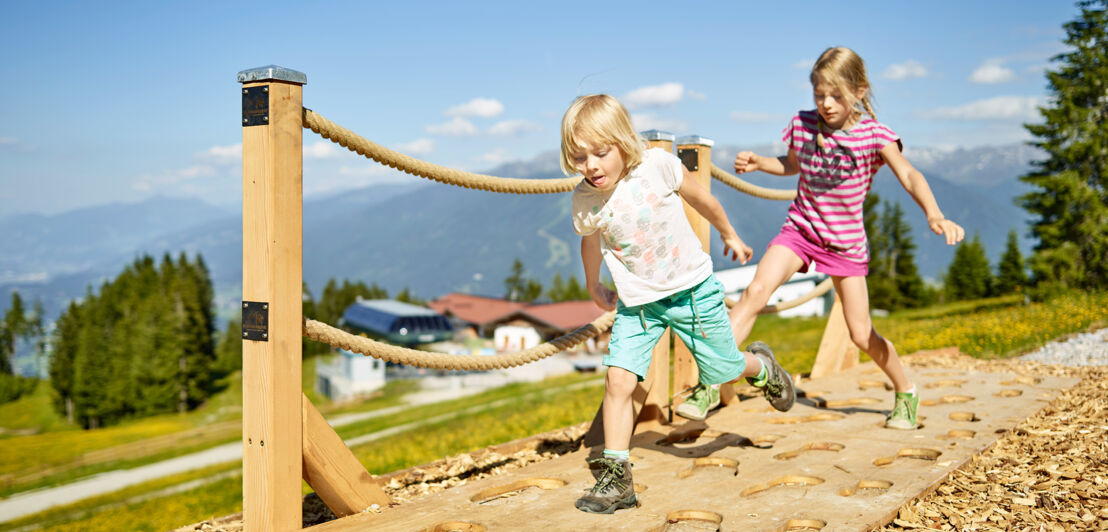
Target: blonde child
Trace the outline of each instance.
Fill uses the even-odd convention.
[[[733,164],[738,174],[757,170],[781,176],[800,174],[796,196],[779,235],[771,241],[752,282],[731,311],[730,319],[736,339],[746,339],[757,315],[775,289],[794,274],[815,262],[820,272],[830,275],[841,301],[852,341],[872,358],[891,380],[895,388],[894,405],[884,425],[892,429],[917,429],[918,396],[891,343],[876,332],[870,320],[866,278],[868,271],[868,247],[863,225],[863,203],[879,166],[887,163],[898,180],[923,211],[933,232],[944,236],[950,246],[964,238],[964,228],[943,216],[925,179],[902,155],[900,138],[890,129],[876,120],[870,99],[870,87],[862,59],[849,48],[839,47],[824,50],[810,73],[816,110],[798,112],[784,129],[783,139],[789,149],[786,156],[772,158],[741,151]]]
[[[777,363],[765,344],[753,343],[745,354],[738,349],[728,321],[722,287],[714,276],[710,257],[702,248],[683,211],[682,198],[715,227],[723,240],[725,256],[746,263],[753,253],[732,228],[720,203],[693,180],[675,156],[660,149],[646,149],[633,129],[626,108],[608,94],[579,97],[566,112],[562,120],[561,165],[566,174],[581,173],[584,178],[572,195],[572,221],[576,232],[582,236],[581,251],[587,287],[594,301],[605,310],[617,309],[607,356],[602,361],[608,367],[602,411],[605,445],[603,457],[590,461],[600,467],[595,486],[575,504],[582,512],[609,513],[636,505],[628,453],[633,426],[632,391],[648,372],[654,346],[667,326],[673,329],[694,355],[699,371],[698,389],[710,389],[710,385],[746,378],[762,388],[767,399],[778,409],[787,410],[796,398],[790,377]],[[601,262],[606,263],[616,288],[613,292],[599,280]]]

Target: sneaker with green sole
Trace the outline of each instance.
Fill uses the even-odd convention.
[[[796,394],[791,375],[779,365],[768,345],[763,342],[758,341],[747,346],[747,350],[754,354],[763,364],[767,372],[766,381],[759,383],[753,377],[746,380],[754,386],[762,388],[763,394],[766,399],[776,410],[784,412],[790,410],[795,402]]]
[[[892,410],[888,416],[885,423],[886,428],[905,430],[913,430],[919,428],[918,419],[918,412],[919,398],[918,394],[906,393],[895,393],[894,405]]]
[[[597,466],[600,470],[595,484],[588,493],[577,500],[575,505],[577,509],[589,513],[611,514],[620,509],[637,507],[637,499],[634,491],[630,461],[602,457],[588,460],[590,466]]]
[[[709,411],[713,410],[720,405],[720,390],[712,386],[701,384],[697,384],[694,388],[692,394],[681,404],[675,410],[675,414],[691,420],[701,421],[705,419]]]

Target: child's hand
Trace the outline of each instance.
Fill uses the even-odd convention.
[[[734,164],[735,172],[741,174],[758,170],[758,164],[759,156],[749,151],[742,151],[737,154]]]
[[[616,309],[617,296],[616,292],[612,290],[602,283],[598,283],[588,288],[593,300],[598,306],[607,311]]]
[[[945,236],[947,245],[953,245],[963,240],[964,236],[964,229],[958,224],[951,220],[943,218],[929,218],[928,221],[930,229],[937,234]]]
[[[729,237],[723,237],[724,249],[724,256],[736,260],[745,265],[752,257],[753,253],[751,248],[744,243],[737,235]]]

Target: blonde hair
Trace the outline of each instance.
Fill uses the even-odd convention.
[[[623,176],[642,162],[643,144],[631,123],[630,115],[622,104],[614,97],[604,94],[585,95],[576,99],[566,112],[562,120],[561,131],[561,168],[566,175],[573,175],[577,173],[573,154],[580,152],[581,143],[616,146],[622,154],[625,166]]]
[[[826,83],[838,89],[846,100],[849,108],[856,112],[866,111],[876,121],[876,116],[873,110],[873,101],[871,86],[868,80],[864,62],[857,53],[847,47],[832,47],[825,50],[815,62],[810,75],[810,80],[813,86],[821,82]],[[823,148],[822,117],[820,120],[821,130],[817,138],[817,143]],[[864,90],[863,95],[859,100],[855,94],[860,90]]]

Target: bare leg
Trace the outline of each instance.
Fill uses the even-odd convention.
[[[617,367],[609,367],[606,376],[606,388],[602,408],[605,448],[613,450],[628,450],[634,423],[634,410],[631,398],[638,380],[635,374],[623,368]]]
[[[914,386],[908,378],[892,343],[877,333],[873,326],[869,313],[868,293],[865,277],[858,276],[850,277],[832,276],[835,290],[840,296],[847,325],[853,343],[873,359],[893,383],[896,392],[906,392]]]
[[[803,261],[791,250],[783,246],[774,245],[769,248],[757,267],[754,278],[751,283],[741,295],[739,302],[730,310],[729,317],[736,342],[741,349],[751,331],[758,313],[764,308],[773,292],[803,266]],[[754,358],[748,354],[747,359],[750,368],[750,360]]]

